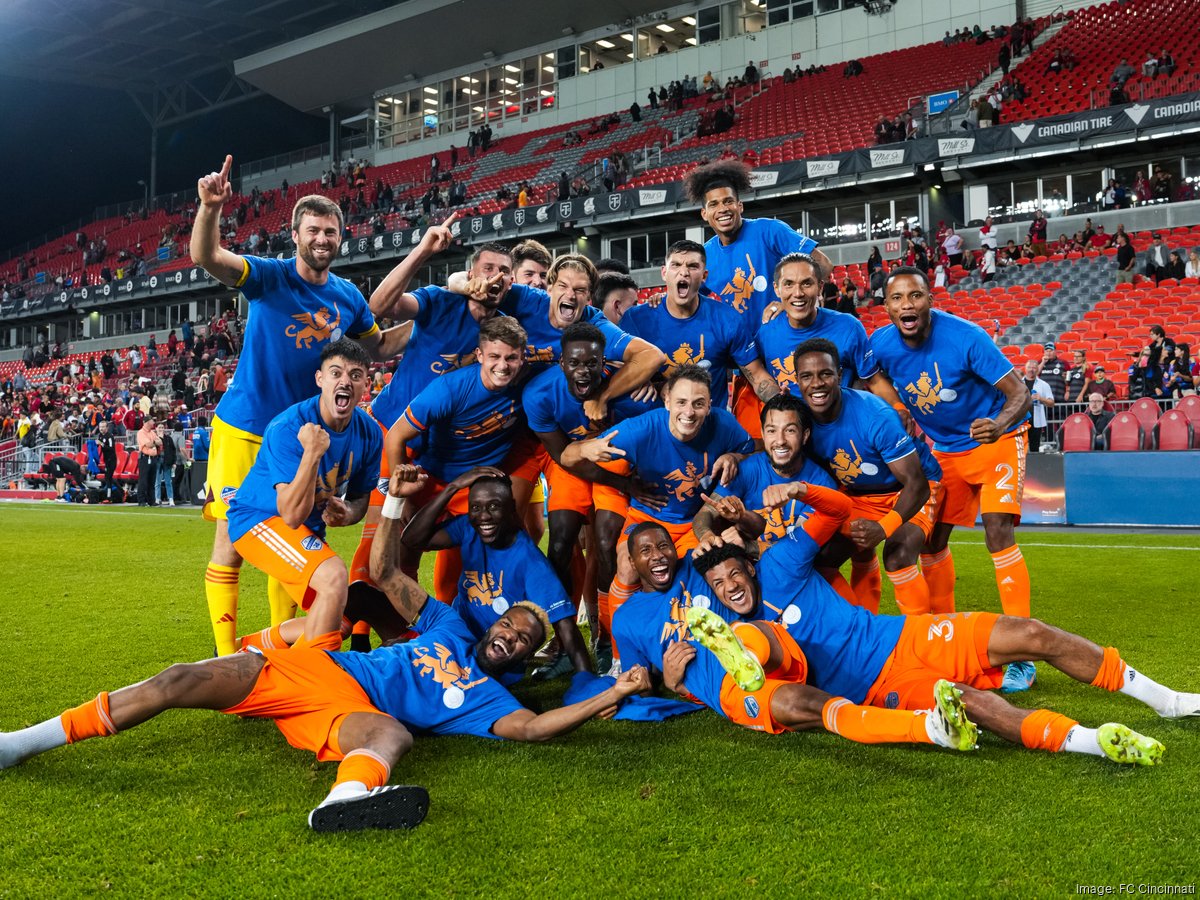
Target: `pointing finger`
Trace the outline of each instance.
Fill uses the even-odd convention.
[[[223,166],[219,174],[223,178],[227,179],[230,173],[232,164],[232,155],[227,154],[224,161]]]

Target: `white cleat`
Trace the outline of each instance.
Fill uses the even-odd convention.
[[[323,803],[309,814],[309,826],[317,832],[339,832],[376,829],[414,828],[423,821],[429,806],[429,795],[423,787],[392,785],[377,787],[362,795]]]
[[[1159,713],[1162,718],[1175,719],[1196,716],[1200,716],[1200,694],[1196,693],[1176,692],[1167,709]]]

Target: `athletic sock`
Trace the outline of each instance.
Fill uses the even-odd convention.
[[[282,583],[271,577],[267,578],[267,592],[272,625],[278,625],[295,617],[297,608],[296,602],[287,591]]]
[[[732,624],[731,628],[746,650],[752,654],[765,669],[770,657],[770,642],[766,635],[751,623],[738,622]],[[764,673],[768,678],[773,673]]]
[[[1057,752],[1066,749],[1064,745],[1070,731],[1080,725],[1077,721],[1047,709],[1038,709],[1029,713],[1021,723],[1021,739],[1024,746],[1030,749]]]
[[[462,573],[462,561],[461,552],[457,546],[437,552],[434,565],[434,596],[442,603],[451,604],[457,594],[459,581]]]
[[[956,573],[953,557],[948,547],[935,554],[920,554],[921,569],[928,587],[930,598],[930,611],[935,614],[955,612],[955,589]]]
[[[597,590],[597,599],[598,623],[591,623],[595,633],[594,638],[595,642],[599,643],[601,636],[611,636],[611,626],[612,612],[610,606],[610,595],[608,591]]]
[[[877,557],[873,557],[868,561],[862,562],[852,561],[850,585],[857,599],[857,604],[873,612],[878,613],[882,587],[882,580],[879,564]]]
[[[608,593],[609,616],[604,624],[606,632],[611,635],[612,631],[612,618],[624,602],[640,589],[640,585],[623,583],[619,578],[614,578]]]
[[[1025,618],[1030,618],[1030,583],[1028,569],[1019,547],[1015,545],[991,555],[995,568],[995,575],[1003,614]]]
[[[1068,732],[1060,749],[1064,752],[1072,752],[1103,757],[1107,756],[1100,745],[1097,729],[1087,728],[1081,725],[1077,725]]]
[[[214,635],[217,656],[231,655],[238,650],[237,633],[237,618],[239,587],[239,568],[210,563],[206,569],[205,580],[205,592]]]
[[[240,649],[245,650],[253,647],[263,650],[287,649],[288,645],[281,632],[280,625],[273,625],[258,632],[246,635],[239,639]]]
[[[334,652],[341,650],[344,639],[341,631],[333,631],[310,638],[302,633],[292,645],[292,650],[309,649],[318,649]]]
[[[382,757],[368,749],[361,748],[347,753],[338,768],[335,782],[330,792],[321,805],[346,800],[365,795],[374,789],[387,783],[390,776],[390,767]]]
[[[858,599],[850,585],[838,569],[830,568],[818,568],[817,572],[826,580],[838,595],[853,605],[859,605]],[[877,609],[872,611],[877,612]]]
[[[825,729],[853,742],[868,744],[885,743],[932,743],[925,725],[926,712],[915,712],[907,710],[891,710],[853,704],[845,698],[833,697],[823,706],[822,719]]]
[[[68,742],[61,715],[21,730],[8,733],[0,733],[0,769],[8,768],[42,752],[62,746]]]
[[[896,601],[901,613],[905,615],[917,615],[930,612],[930,595],[928,586],[916,564],[894,571],[888,571],[887,575],[893,586]]]
[[[66,743],[74,743],[88,738],[114,735],[117,730],[112,721],[109,709],[108,692],[102,692],[92,700],[63,712],[60,718],[65,736]]]
[[[1099,670],[1091,685],[1110,691],[1126,694],[1146,704],[1160,714],[1167,714],[1171,709],[1176,692],[1154,681],[1126,664],[1115,647],[1107,647]]]
[[[354,553],[349,571],[350,582],[364,581],[371,584],[369,569],[371,551],[375,534],[378,527],[377,523],[364,524],[362,535]]]

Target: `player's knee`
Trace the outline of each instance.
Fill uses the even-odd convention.
[[[1038,660],[1053,656],[1059,643],[1061,632],[1038,619],[1006,616],[1006,627],[1010,641],[1014,644],[1014,652],[1021,654],[1023,659]]]
[[[175,663],[157,675],[150,681],[165,699],[177,699],[185,696],[200,683],[209,679],[211,673],[207,672],[202,676],[201,670],[205,663]]]
[[[348,570],[340,558],[334,557],[324,561],[316,570],[310,580],[309,586],[319,594],[339,594],[344,597],[348,588]]]
[[[408,752],[413,744],[413,736],[406,727],[395,719],[380,717],[379,728],[377,735],[378,746],[379,752],[394,761]]]

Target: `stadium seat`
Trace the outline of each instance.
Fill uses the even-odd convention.
[[[1161,409],[1156,401],[1148,397],[1143,397],[1134,402],[1128,411],[1137,417],[1145,435],[1150,435],[1161,414]]]
[[[1200,430],[1200,395],[1191,395],[1181,398],[1176,405],[1176,410],[1182,412],[1189,421]]]
[[[1063,452],[1091,452],[1094,448],[1096,433],[1092,419],[1084,413],[1074,413],[1067,417],[1060,429],[1060,445]]]
[[[1194,430],[1192,424],[1183,413],[1177,410],[1172,410],[1165,413],[1159,420],[1156,427],[1157,433],[1157,449],[1165,451],[1184,450],[1192,449],[1194,445]]]
[[[1144,447],[1144,436],[1141,424],[1136,416],[1128,412],[1124,412],[1119,414],[1110,422],[1105,434],[1106,448],[1111,451],[1141,451]]]

